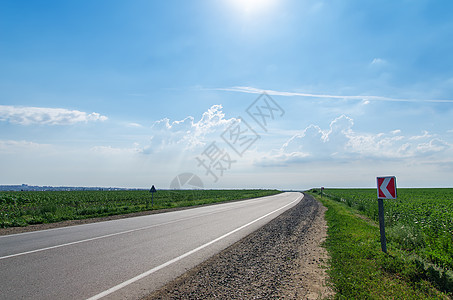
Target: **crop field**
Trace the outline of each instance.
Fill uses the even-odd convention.
[[[241,199],[246,199],[271,195],[281,193],[276,190],[162,190],[154,194],[154,202],[152,206],[152,196],[150,192],[145,190],[118,190],[116,191],[30,191],[0,192],[0,228],[19,226],[26,226],[32,224],[49,223],[67,220],[73,220],[114,215],[150,210],[198,205]]]
[[[421,257],[426,260],[446,270],[453,270],[453,189],[405,189],[399,188],[397,200],[384,200],[385,222],[387,240],[389,244]],[[326,189],[323,193],[332,199],[346,204],[373,220],[378,221],[377,189]]]

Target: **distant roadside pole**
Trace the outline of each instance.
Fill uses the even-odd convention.
[[[157,191],[154,185],[152,185],[152,186],[149,192],[150,192],[152,196],[151,207],[153,207],[154,199],[154,193],[157,192]],[[147,201],[146,207],[148,210],[149,204],[149,198]]]

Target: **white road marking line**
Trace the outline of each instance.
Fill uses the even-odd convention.
[[[178,222],[206,216],[213,214],[226,212],[232,210],[239,208],[236,206],[230,208],[216,211],[205,214],[199,215],[171,221],[138,228],[120,232],[105,235],[76,241],[62,244],[23,252],[4,256],[0,257],[0,261],[1,260],[34,253],[63,247],[91,241],[123,234],[125,234],[137,231],[149,229],[155,227],[166,225]],[[79,226],[96,224],[100,223],[94,223],[88,224],[76,225]],[[241,203],[237,206],[245,206],[248,204]],[[30,232],[31,233],[36,233],[40,231]],[[106,221],[108,222],[117,221],[113,220],[111,221]],[[57,229],[65,229],[63,228],[54,228]],[[9,235],[3,237],[9,237],[13,235],[7,236]]]
[[[177,257],[145,272],[122,283],[117,285],[94,296],[87,299],[88,300],[97,300],[102,298],[133,283],[148,276],[153,273],[166,267],[178,261],[211,245],[223,239],[236,232],[241,230],[262,219],[302,199],[303,197],[303,193],[301,198],[299,197],[295,200],[290,203],[283,206],[273,211],[254,220],[231,231],[211,241],[200,246]]]
[[[224,210],[225,211],[214,212],[202,215],[199,215],[162,223],[152,225],[129,230],[105,235],[76,241],[62,244],[43,248],[28,251],[9,255],[1,257],[0,256],[0,260],[15,257],[34,253],[63,247],[91,241],[123,234],[125,234],[137,231],[144,230],[159,226],[166,225],[182,221],[188,220],[205,216],[221,212],[228,211]]]
[[[54,228],[47,229],[35,231],[25,232],[13,234],[4,235],[0,235],[0,239],[5,238],[13,238],[17,236],[26,235],[37,234],[50,231],[65,230],[79,227],[88,226],[95,226],[101,223],[106,224],[104,223],[112,222],[125,221],[131,218],[124,218],[122,219],[111,220],[98,222],[83,224],[81,224],[69,226]],[[181,211],[173,211],[171,212],[157,213],[155,214],[132,217],[133,218],[144,218],[151,217],[155,215],[161,215],[167,213],[177,213]],[[225,203],[218,202],[213,205],[222,204],[236,204],[235,202]],[[240,202],[245,202],[247,201],[261,199],[259,198],[254,198],[250,199],[246,199]],[[201,209],[205,207],[203,207],[186,207],[189,209]],[[274,196],[272,195],[270,196],[265,196],[268,197]],[[242,205],[240,206],[245,206],[246,204]]]
[[[66,230],[69,228],[74,228],[86,226],[91,226],[96,225],[99,223],[103,223],[119,221],[124,220],[129,218],[124,218],[122,219],[110,220],[97,222],[82,224],[72,225],[61,227],[47,229],[32,231],[19,233],[3,235],[0,236],[0,239],[4,238],[8,238],[25,235],[29,235],[39,233],[61,230]],[[144,215],[146,216],[137,216],[140,217],[145,217],[149,215]]]

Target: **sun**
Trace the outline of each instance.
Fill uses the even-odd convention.
[[[248,14],[252,14],[259,13],[270,10],[277,0],[228,0],[236,9],[244,13]]]

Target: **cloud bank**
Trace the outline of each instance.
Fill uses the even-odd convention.
[[[405,185],[447,185],[453,168],[453,151],[451,135],[422,130],[419,134],[407,134],[404,129],[395,128],[386,132],[360,131],[350,115],[340,114],[326,126],[313,123],[294,128],[268,133],[241,156],[237,156],[222,142],[221,134],[238,119],[228,117],[223,111],[222,105],[213,105],[198,117],[188,116],[180,120],[162,119],[154,122],[149,131],[140,141],[126,144],[91,144],[76,148],[55,144],[45,144],[24,140],[0,140],[0,163],[9,171],[0,178],[5,182],[36,182],[46,172],[46,180],[51,180],[51,184],[76,184],[85,185],[89,184],[88,178],[96,178],[98,185],[114,186],[145,186],[149,181],[165,187],[180,172],[192,172],[199,175],[206,184],[215,184],[195,159],[214,141],[231,154],[231,159],[235,161],[221,179],[221,186],[226,187],[244,186],[292,188],[302,185],[309,187],[319,184],[341,186],[371,186],[375,174],[396,174],[405,180]],[[423,181],[427,172],[434,174],[427,183]]]
[[[386,160],[386,161],[411,159],[412,160],[434,159],[441,158],[441,153],[452,149],[452,145],[435,134],[424,131],[420,136],[406,136],[402,134],[401,130],[397,129],[387,133],[366,133],[354,131],[354,120],[344,114],[332,120],[328,129],[323,129],[316,125],[312,124],[290,138],[277,150],[272,151],[255,160],[255,164],[259,166],[288,166],[295,163],[304,163],[317,161],[346,162],[365,160]]]
[[[17,106],[12,106],[0,105],[0,121],[9,122],[13,124],[24,125],[70,125],[78,123],[84,123],[96,121],[103,121],[107,120],[107,117],[95,112],[91,113],[88,113],[76,110],[70,110],[62,108],[27,107]]]

